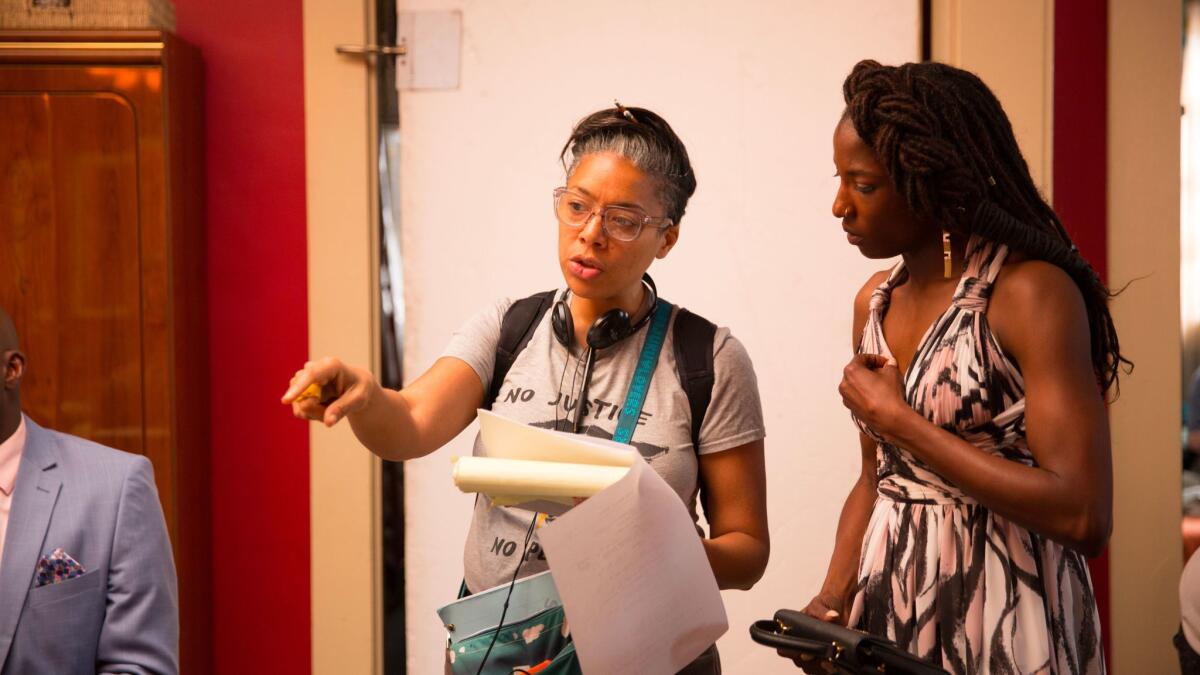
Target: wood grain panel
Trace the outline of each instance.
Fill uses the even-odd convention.
[[[0,203],[3,207],[2,218],[3,243],[0,247],[0,303],[11,315],[22,339],[23,348],[31,359],[43,359],[49,365],[57,362],[58,340],[45,329],[53,322],[37,320],[38,314],[54,313],[56,290],[56,258],[54,254],[54,226],[53,176],[51,157],[49,95],[37,93],[0,95],[0,118],[7,122],[0,125],[0,167],[6,167],[0,174]],[[46,400],[56,400],[58,380],[52,367],[28,369],[24,381],[26,403],[30,410],[37,407],[35,390]],[[55,410],[42,405],[38,420],[52,425],[58,421]],[[35,284],[33,276],[39,268],[44,282]],[[30,351],[30,345],[39,345],[37,351]]]
[[[177,541],[176,558],[180,576],[186,575],[188,583],[180,585],[181,607],[185,609],[180,656],[192,672],[213,673],[212,547],[211,534],[211,444],[209,402],[208,298],[205,285],[206,245],[204,194],[204,148],[203,65],[196,49],[180,41],[168,38],[162,86],[167,109],[161,111],[167,127],[164,132],[169,221],[170,303],[173,308],[170,337],[173,379],[172,386],[176,483],[175,491],[177,530],[193,534]]]
[[[36,412],[57,403],[59,416],[53,426],[129,452],[145,452],[142,379],[139,253],[137,237],[139,229],[137,146],[135,115],[127,99],[107,93],[50,96],[52,159],[55,217],[53,221],[58,295],[51,330],[55,330],[60,341],[55,368],[59,382],[57,401],[37,399],[37,391],[30,392]]]
[[[197,52],[165,32],[0,33],[0,205],[0,303],[13,313],[31,367],[22,388],[24,409],[40,423],[120,449],[145,455],[151,460],[180,575],[181,661],[184,672],[211,673],[211,535],[209,469],[208,389],[203,225],[201,67]],[[137,60],[88,44],[115,41],[140,41]],[[30,60],[2,46],[7,42],[46,42],[30,48],[38,57]],[[57,49],[58,42],[74,42],[70,48]]]
[[[155,64],[163,61],[164,46],[180,43],[170,35],[156,30],[81,30],[59,31],[33,30],[0,30],[0,63],[10,62],[25,65],[44,63],[76,63],[94,65],[98,63]]]
[[[5,201],[16,215],[11,224],[14,243],[0,258],[9,278],[0,292],[0,302],[12,310],[29,362],[29,378],[23,385],[23,407],[34,418],[48,426],[133,452],[143,452],[141,321],[139,308],[138,187],[134,112],[127,101],[110,93],[69,95],[45,93],[2,97],[30,127],[36,148],[23,147],[11,161],[29,170],[13,172],[28,178],[5,181]]]

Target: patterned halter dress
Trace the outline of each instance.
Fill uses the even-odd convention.
[[[878,497],[862,544],[857,590],[848,625],[892,640],[913,653],[956,674],[1009,673],[1069,674],[1105,672],[1096,605],[1084,556],[989,511],[907,451],[886,442],[856,419],[861,430],[877,442]],[[1019,368],[1006,356],[987,324],[986,311],[993,285],[1007,254],[1007,247],[974,236],[968,243],[966,268],[949,307],[925,334],[902,381],[908,404],[935,424],[963,438],[981,450],[1027,466],[1037,465],[1026,441],[1023,379]],[[871,295],[869,316],[857,351],[893,357],[883,335],[882,322],[894,288],[908,277],[902,262]]]

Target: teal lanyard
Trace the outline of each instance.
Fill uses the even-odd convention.
[[[673,306],[668,302],[661,300],[657,302],[646,339],[640,354],[638,363],[618,419],[618,425],[612,440],[627,444],[632,439],[665,338]]]

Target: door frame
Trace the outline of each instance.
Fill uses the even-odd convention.
[[[378,230],[375,86],[370,63],[334,52],[337,44],[366,44],[374,33],[373,1],[303,0],[309,347],[310,359],[328,355],[378,371]],[[380,460],[362,448],[346,423],[330,429],[312,423],[310,435],[312,673],[382,673]]]

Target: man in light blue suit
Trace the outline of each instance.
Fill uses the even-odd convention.
[[[102,673],[173,674],[178,672],[178,605],[174,562],[149,460],[41,427],[20,412],[19,384],[26,364],[10,316],[0,307],[0,367],[4,368],[0,397],[0,675]]]

